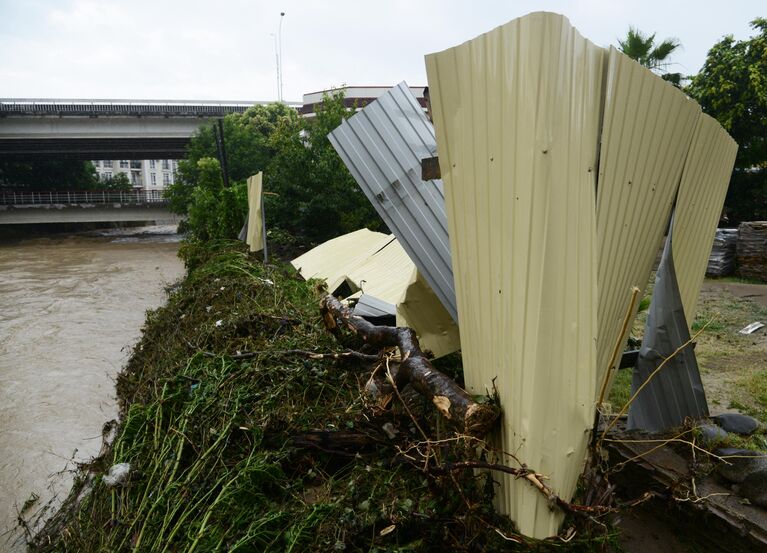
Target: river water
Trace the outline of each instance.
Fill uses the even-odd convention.
[[[147,310],[161,305],[166,297],[165,288],[183,274],[183,265],[177,257],[178,239],[174,227],[144,227],[0,243],[0,551],[24,551],[21,529],[15,527],[18,512],[33,493],[41,498],[25,514],[26,518],[50,501],[61,501],[69,491],[76,462],[87,461],[99,452],[103,424],[118,416],[113,382],[138,338]]]

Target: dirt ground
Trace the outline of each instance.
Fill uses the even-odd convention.
[[[760,284],[707,280],[701,291],[698,316],[693,325],[694,329],[710,323],[697,339],[696,352],[710,408],[712,414],[735,410],[748,413],[767,422],[767,325],[749,335],[739,334],[739,330],[756,320],[767,324],[767,284]]]
[[[767,284],[760,284],[719,280],[706,280],[702,289],[702,295],[715,293],[718,291],[725,291],[739,298],[749,300],[767,308]]]
[[[704,328],[697,337],[695,350],[711,413],[716,414],[728,411],[740,411],[757,417],[767,423],[767,326],[749,335],[741,335],[738,331],[753,322],[758,321],[767,324],[767,284],[748,283],[725,279],[706,279],[700,293],[697,315],[692,325],[693,334]],[[631,370],[623,370],[617,376],[610,397],[610,403],[618,409],[628,400],[631,377]],[[641,338],[646,318],[645,311],[638,316],[632,330],[632,336]]]

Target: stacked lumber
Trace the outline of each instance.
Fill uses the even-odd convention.
[[[767,221],[742,222],[738,230],[737,253],[737,258],[739,269],[739,275],[744,278],[754,279],[767,282]]]
[[[738,233],[738,229],[727,229],[717,228],[706,271],[706,276],[721,277],[731,275],[735,271],[736,251]]]

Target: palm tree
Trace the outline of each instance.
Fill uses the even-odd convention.
[[[655,46],[656,34],[646,35],[634,27],[630,27],[624,40],[618,39],[619,49],[625,54],[638,62],[642,65],[660,74],[662,78],[671,82],[676,86],[680,86],[680,82],[682,77],[681,73],[671,73],[665,70],[672,64],[666,59],[675,51],[682,46],[677,38],[667,38]]]

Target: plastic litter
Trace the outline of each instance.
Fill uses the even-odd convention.
[[[112,487],[123,484],[127,480],[130,473],[130,463],[118,463],[109,468],[108,474],[103,477],[103,483],[109,487]]]
[[[741,334],[747,335],[751,334],[757,330],[764,327],[766,325],[763,323],[758,321],[750,324],[738,331]]]

